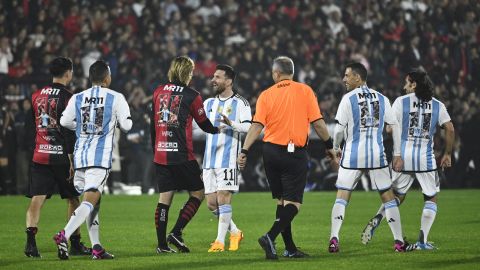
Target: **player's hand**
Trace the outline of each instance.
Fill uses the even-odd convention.
[[[228,117],[229,116],[227,116],[222,113],[223,114],[219,114],[221,115],[220,122],[225,124],[229,126],[232,126],[232,122],[231,121]]]
[[[218,129],[218,133],[222,133],[222,132],[226,131],[227,127],[228,126],[222,125],[221,125],[217,127]]]
[[[393,170],[397,172],[400,172],[403,168],[404,163],[401,157],[402,156],[394,156],[393,159]]]
[[[440,165],[442,169],[443,171],[443,169],[451,167],[451,155],[443,155],[442,159],[441,160]]]
[[[237,159],[237,163],[240,170],[243,170],[245,168],[247,160],[247,155],[243,153],[240,153]]]
[[[337,151],[336,151],[333,149],[328,149],[330,150],[326,150],[327,158],[330,162],[330,164],[333,170],[338,171],[339,165],[339,158],[337,158]]]

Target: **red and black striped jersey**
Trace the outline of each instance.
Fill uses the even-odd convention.
[[[69,164],[68,154],[72,154],[75,141],[75,136],[74,132],[63,128],[60,124],[60,118],[72,94],[67,89],[63,84],[54,83],[34,92],[31,99],[32,105],[32,115],[35,126],[35,146],[33,158],[33,162],[48,165],[52,165]]]
[[[203,130],[210,133],[217,133],[218,129],[207,119],[203,105],[203,101],[199,93],[193,89],[185,85],[169,83],[157,87],[153,94],[151,120],[151,127],[152,145],[154,153],[154,162],[163,165],[169,165],[180,164],[191,160],[195,160],[193,149],[192,132],[192,119],[194,119]]]

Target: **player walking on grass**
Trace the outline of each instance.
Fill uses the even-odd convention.
[[[278,257],[275,246],[275,238],[281,233],[286,249],[283,256],[289,258],[301,258],[308,255],[298,249],[293,241],[292,230],[292,222],[299,211],[303,198],[308,168],[308,159],[306,147],[311,124],[317,135],[324,141],[328,154],[332,159],[334,165],[338,165],[333,149],[333,144],[320,111],[317,99],[312,89],[307,85],[293,81],[294,69],[294,64],[291,58],[281,56],[274,60],[272,68],[272,77],[275,84],[261,93],[258,99],[255,116],[246,137],[245,142],[237,161],[240,169],[246,168],[248,150],[259,136],[261,132],[265,127],[265,134],[263,138],[263,158],[267,179],[274,199],[277,199],[276,218],[270,230],[257,240],[265,252],[266,259],[276,260]]]
[[[236,163],[236,159],[241,149],[240,133],[246,133],[251,125],[251,110],[248,101],[233,91],[233,85],[235,77],[235,72],[232,67],[225,65],[218,65],[211,81],[216,96],[205,101],[206,114],[210,121],[214,123],[214,126],[218,126],[222,123],[228,126],[225,132],[217,134],[207,134],[203,166],[203,178],[208,207],[214,215],[219,218],[217,238],[212,244],[208,252],[220,252],[224,250],[226,232],[230,230],[230,244],[229,251],[234,251],[238,250],[240,242],[243,238],[243,232],[238,229],[232,218],[232,193],[239,191],[238,172]]]
[[[155,214],[155,222],[158,242],[157,253],[169,253],[176,252],[167,245],[167,241],[176,246],[180,252],[190,252],[189,248],[185,244],[181,234],[183,230],[196,213],[204,197],[204,187],[201,177],[201,171],[193,153],[192,128],[192,117],[204,132],[217,134],[223,127],[214,127],[207,117],[203,106],[203,102],[199,93],[188,86],[192,78],[194,67],[194,63],[189,57],[181,56],[173,59],[168,72],[168,83],[157,87],[153,95],[152,104],[151,127],[152,147],[154,152],[155,174],[160,194]],[[169,209],[176,190],[187,190],[190,196],[188,200],[180,211],[180,212],[176,223],[167,238],[166,233]]]
[[[385,210],[387,219],[395,240],[394,250],[399,252],[407,250],[402,233],[400,214],[392,189],[392,183],[384,149],[382,134],[385,124],[391,125],[393,132],[394,148],[393,167],[397,172],[402,168],[403,164],[400,154],[400,128],[394,116],[388,99],[380,93],[367,87],[366,83],[367,77],[367,70],[361,63],[353,63],[346,66],[343,81],[347,89],[348,93],[344,95],[341,101],[335,118],[337,122],[334,133],[334,148],[341,157],[340,166],[336,186],[338,190],[336,200],[332,209],[331,220],[331,230],[330,241],[328,250],[332,253],[339,251],[339,232],[345,216],[345,210],[354,189],[363,172],[368,171],[373,187],[379,191]],[[340,145],[345,138],[345,143],[340,153]]]
[[[437,211],[437,194],[439,190],[439,182],[434,151],[434,139],[438,125],[445,130],[445,150],[440,162],[441,169],[451,167],[451,155],[454,142],[454,128],[449,115],[443,103],[433,97],[433,84],[425,71],[416,69],[406,75],[404,89],[407,94],[396,99],[393,105],[393,111],[401,127],[401,156],[404,161],[404,165],[401,172],[393,172],[393,190],[400,205],[403,201],[415,178],[419,182],[423,193],[425,202],[422,214],[419,237],[414,247],[423,250],[436,248],[426,240],[431,227],[435,219]],[[385,215],[385,208],[383,204],[376,215],[369,221],[362,234],[362,243],[367,244],[372,238],[375,230],[380,224]]]
[[[24,253],[28,257],[41,257],[37,247],[35,237],[37,233],[40,216],[40,211],[46,199],[50,198],[55,191],[55,185],[57,185],[61,198],[68,200],[68,218],[72,215],[74,209],[78,207],[80,203],[72,182],[73,172],[71,161],[75,139],[75,134],[59,125],[60,117],[72,95],[66,87],[72,79],[73,71],[73,63],[69,58],[57,57],[50,64],[50,72],[53,77],[53,83],[33,93],[32,98],[32,108],[33,114],[31,120],[36,124],[28,125],[36,129],[26,132],[35,132],[35,147],[31,169],[31,176],[26,196],[32,198],[26,216],[26,228],[27,240]],[[76,229],[71,238],[71,255],[91,255],[91,249],[87,248],[80,241],[80,231]]]
[[[100,243],[99,236],[99,214],[101,197],[111,166],[115,127],[118,125],[123,132],[128,132],[132,126],[129,107],[123,95],[108,88],[111,82],[111,75],[109,66],[103,61],[97,61],[89,68],[89,76],[93,87],[72,96],[60,120],[61,125],[76,132],[76,140],[73,165],[75,169],[74,184],[77,191],[84,194],[83,201],[75,211],[64,229],[53,237],[58,249],[58,258],[63,259],[69,259],[67,240],[82,223],[86,221],[90,239],[93,249],[92,253],[93,259],[114,259],[113,255],[107,253]]]

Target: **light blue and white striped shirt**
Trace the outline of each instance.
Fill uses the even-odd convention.
[[[364,85],[351,91],[344,95],[341,101],[335,118],[338,124],[342,125],[345,129],[344,133],[345,143],[340,164],[343,168],[352,169],[369,169],[380,168],[388,166],[384,150],[383,139],[383,131],[385,123],[393,125],[397,123],[392,110],[389,99],[380,93]]]
[[[126,132],[131,129],[132,124],[129,107],[123,95],[110,89],[97,86],[91,88],[72,96],[60,120],[61,125],[76,132],[76,139],[73,162],[75,169],[92,167],[111,168],[114,134],[115,128],[118,123],[122,131]]]
[[[404,162],[404,171],[424,172],[428,171],[432,171],[437,169],[433,147],[434,143],[433,141],[437,126],[441,126],[451,120],[444,104],[434,98],[427,102],[422,102],[412,93],[397,98],[393,105],[393,109],[401,128],[401,156]]]
[[[232,123],[232,127],[227,127],[227,129],[217,134],[206,134],[206,143],[203,164],[203,169],[236,168],[236,160],[241,148],[240,134],[247,132],[251,124],[251,109],[247,100],[235,93],[233,96],[223,101],[218,97],[206,99],[204,103],[204,107],[208,118],[217,128],[220,124],[221,113],[227,116]]]

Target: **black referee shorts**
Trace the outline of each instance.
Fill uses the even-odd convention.
[[[31,168],[31,176],[29,180],[26,196],[30,198],[34,196],[46,195],[47,199],[57,192],[55,187],[58,187],[58,192],[63,200],[64,199],[73,198],[79,196],[79,195],[74,186],[72,181],[67,181],[69,174],[70,165],[49,165],[39,164],[32,161]]]
[[[204,189],[204,185],[201,176],[202,172],[196,160],[187,161],[187,162],[175,165],[165,165],[155,164],[155,177],[157,181],[158,188],[160,193],[179,190],[198,191]]]
[[[303,195],[306,182],[308,167],[308,160],[306,148],[296,148],[293,154],[287,151],[287,147],[270,143],[264,143],[263,148],[263,160],[267,179],[274,199],[281,199],[294,202],[303,203]]]

